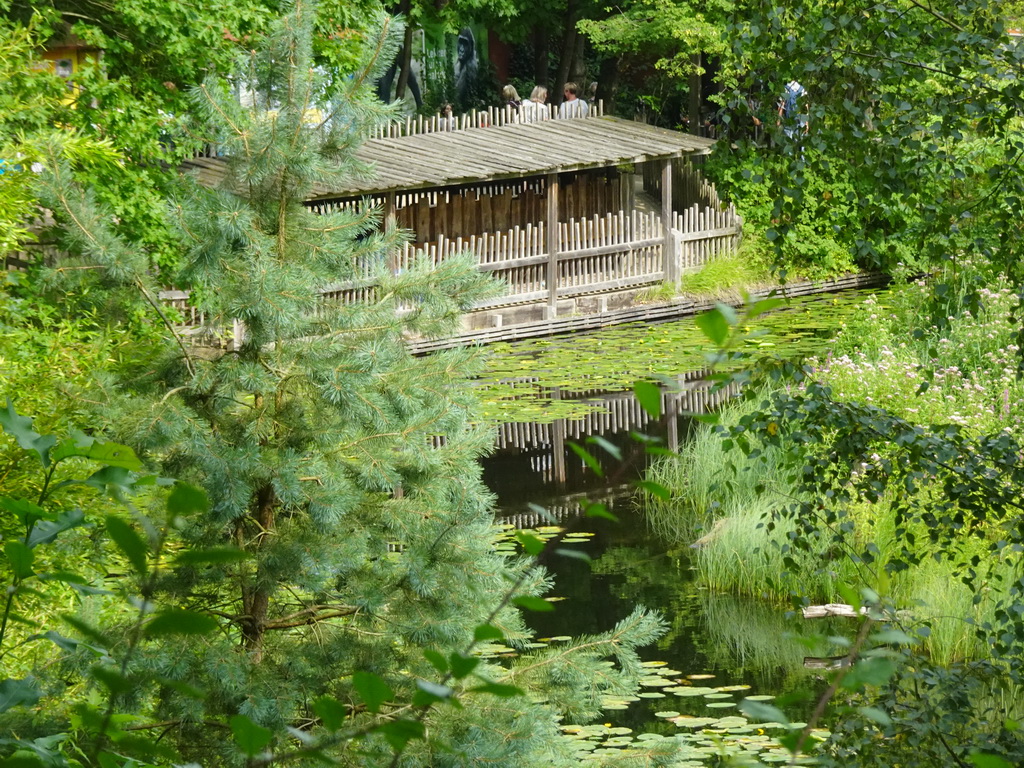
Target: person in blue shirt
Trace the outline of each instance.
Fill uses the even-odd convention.
[[[790,139],[807,134],[809,130],[809,119],[806,89],[797,80],[791,80],[786,86],[778,107],[779,124],[781,124],[786,135]]]

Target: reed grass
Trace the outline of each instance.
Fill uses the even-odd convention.
[[[716,593],[765,599],[777,607],[797,595],[815,602],[843,602],[841,586],[868,586],[892,600],[903,612],[900,621],[912,625],[928,624],[932,632],[921,642],[925,651],[940,663],[981,657],[987,651],[974,637],[975,624],[991,619],[996,590],[990,587],[977,606],[973,604],[973,593],[957,578],[957,571],[975,555],[985,558],[986,541],[965,541],[956,553],[944,552],[940,563],[921,553],[922,563],[890,576],[884,566],[900,557],[902,541],[896,537],[895,512],[886,497],[874,503],[863,501],[847,505],[845,512],[852,529],[841,536],[824,529],[806,552],[789,552],[797,567],[787,567],[781,551],[795,525],[784,517],[776,517],[773,531],[766,525],[775,513],[797,496],[781,454],[761,445],[762,457],[753,461],[737,448],[727,449],[714,429],[703,424],[677,456],[668,457],[651,468],[649,478],[674,492],[670,501],[650,500],[645,512],[655,533],[675,543],[691,544],[697,584]],[[756,400],[728,404],[720,414],[722,424],[733,424],[758,405]],[[866,565],[857,555],[870,542],[877,548],[874,564]],[[910,526],[918,542],[928,541],[927,530]],[[1001,570],[979,576],[998,584]]]
[[[702,266],[700,270],[682,276],[679,283],[679,293],[703,296],[718,296],[730,291],[763,283],[769,279],[768,271],[746,256],[741,248],[740,252],[721,255]]]

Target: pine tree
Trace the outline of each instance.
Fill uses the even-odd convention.
[[[121,372],[102,387],[112,433],[164,473],[205,487],[212,510],[181,531],[186,543],[230,547],[244,555],[181,567],[162,586],[166,601],[217,617],[222,630],[187,647],[149,642],[133,663],[165,682],[122,704],[164,724],[184,756],[207,765],[238,762],[245,754],[216,728],[242,715],[247,727],[269,729],[267,750],[324,755],[351,765],[575,766],[578,754],[557,726],[562,716],[583,720],[597,716],[601,695],[634,691],[640,671],[634,648],[659,636],[661,620],[640,609],[609,634],[520,659],[513,669],[469,655],[475,628],[487,619],[513,645],[530,639],[508,593],[538,595],[548,586],[540,568],[496,552],[492,509],[476,460],[490,446],[491,434],[473,423],[474,403],[467,381],[474,353],[463,350],[416,358],[405,351],[405,335],[451,333],[460,314],[490,289],[467,258],[420,264],[393,275],[386,257],[404,235],[381,227],[380,212],[374,208],[317,215],[301,204],[315,184],[373,171],[358,165],[352,152],[371,125],[391,117],[367,87],[395,53],[395,21],[382,18],[365,67],[330,93],[311,58],[311,7],[297,0],[258,53],[245,62],[240,80],[256,94],[254,107],[242,107],[225,82],[210,80],[194,93],[197,120],[210,124],[227,160],[228,175],[215,191],[190,183],[171,207],[185,251],[180,279],[212,330],[240,323],[245,334],[225,353],[199,355],[173,333],[142,254],[110,233],[104,214],[58,163],[48,177],[47,201],[65,220],[69,240],[95,270],[74,271],[118,298],[140,297],[169,333],[152,366]],[[323,288],[354,279],[372,287],[367,301],[333,305],[322,298]],[[535,691],[533,697],[515,696],[488,681],[510,682]],[[442,703],[453,689],[465,706]],[[607,656],[618,657],[618,671],[607,671]],[[344,725],[329,713],[345,713]]]

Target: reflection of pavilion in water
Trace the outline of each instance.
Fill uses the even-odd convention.
[[[598,405],[598,409],[580,418],[556,420],[550,423],[524,422],[505,423],[499,426],[495,454],[483,461],[485,482],[498,496],[506,513],[515,512],[515,525],[544,525],[543,516],[519,511],[527,504],[550,500],[544,505],[556,520],[566,520],[578,514],[580,500],[605,501],[604,497],[621,496],[646,465],[648,459],[644,444],[629,435],[635,433],[661,439],[663,446],[675,452],[690,427],[692,415],[712,412],[738,392],[734,383],[720,389],[705,379],[702,371],[677,376],[661,388],[661,418],[653,421],[630,391],[595,393],[574,393],[572,399]],[[601,459],[607,473],[603,479],[588,469],[585,462],[567,445],[568,440],[578,444]],[[621,449],[622,461],[613,460],[600,446],[585,443],[587,438],[598,435]]]

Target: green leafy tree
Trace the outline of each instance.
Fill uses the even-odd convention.
[[[164,729],[186,758],[217,762],[330,758],[345,764],[455,765],[485,759],[489,765],[575,765],[575,749],[557,727],[558,716],[594,717],[603,692],[626,693],[641,672],[634,649],[662,632],[660,619],[641,609],[610,633],[525,658],[510,669],[474,654],[488,641],[524,642],[528,637],[516,607],[545,610],[543,571],[496,552],[490,506],[475,460],[489,445],[490,434],[472,423],[474,401],[464,382],[474,354],[462,351],[414,359],[404,348],[405,335],[449,333],[462,312],[491,289],[467,258],[416,264],[394,275],[388,257],[404,235],[380,228],[379,210],[362,209],[317,215],[301,204],[315,185],[371,171],[355,162],[352,151],[370,126],[390,116],[367,87],[395,53],[394,22],[379,17],[384,33],[355,77],[329,81],[312,65],[312,7],[299,1],[239,71],[257,96],[253,108],[242,108],[224,81],[210,78],[194,91],[194,110],[223,148],[228,173],[218,190],[191,185],[170,207],[183,251],[179,283],[187,286],[211,333],[239,324],[229,352],[201,355],[185,343],[159,305],[147,255],[111,230],[104,209],[55,161],[49,164],[42,197],[64,223],[69,247],[84,255],[58,268],[106,298],[110,321],[147,312],[168,339],[146,364],[115,371],[100,383],[105,412],[114,434],[137,449],[142,459],[208,490],[211,511],[190,521],[181,533],[186,543],[216,544],[224,556],[187,562],[159,583],[159,595],[174,608],[215,622],[219,630],[186,648],[157,639],[140,645],[125,675],[167,681],[120,692],[122,711],[138,713],[140,729]],[[323,289],[347,282],[364,287],[369,298],[355,303],[325,302]],[[519,694],[531,688],[539,699],[550,686],[551,704],[536,704]],[[620,663],[609,672],[603,659],[612,654]]]
[[[780,3],[739,6],[729,33],[731,49],[724,68],[726,82],[737,84],[727,108],[736,121],[749,122],[751,100],[774,105],[788,80],[796,79],[808,90],[810,132],[790,137],[769,122],[767,128],[786,162],[782,168],[758,166],[755,152],[749,173],[754,180],[767,179],[776,192],[767,234],[784,250],[796,236],[815,179],[826,178],[832,165],[851,169],[850,185],[836,192],[835,199],[859,212],[858,221],[847,222],[840,235],[862,265],[894,270],[899,262],[921,268],[966,250],[990,255],[1012,276],[1020,261],[1017,247],[1021,208],[1022,107],[1020,46],[1011,41],[1001,7],[985,2],[924,4],[908,2]]]

